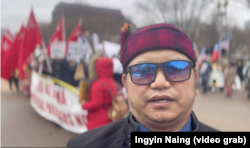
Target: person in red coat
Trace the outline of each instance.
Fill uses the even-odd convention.
[[[103,82],[106,84],[114,96],[116,95],[116,88],[115,83],[113,77],[113,63],[112,59],[106,58],[99,58],[96,63],[96,67],[95,65],[97,76],[97,80],[94,81],[90,87],[89,93],[89,101],[85,103],[82,105],[82,109],[88,110],[88,114],[87,119],[88,120],[87,125],[88,130],[102,126],[107,124],[111,122],[107,115],[107,110],[108,110],[110,106],[112,101],[112,97],[108,89],[101,83]]]

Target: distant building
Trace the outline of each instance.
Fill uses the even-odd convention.
[[[52,15],[52,22],[49,24],[39,24],[40,30],[43,37],[46,45],[48,45],[48,43],[53,34],[60,19],[63,14],[65,18],[66,40],[69,37],[74,28],[77,24],[79,20],[79,18],[82,18],[83,22],[82,23],[82,27],[90,33],[90,35],[89,40],[92,45],[92,39],[91,35],[95,32],[99,35],[100,41],[105,40],[111,41],[113,42],[120,43],[120,30],[123,26],[125,22],[129,22],[131,21],[125,19],[120,10],[118,10],[103,8],[88,6],[77,3],[76,4],[70,3],[66,3],[60,2],[54,9]]]
[[[250,20],[246,22],[245,23],[245,30],[250,30]]]

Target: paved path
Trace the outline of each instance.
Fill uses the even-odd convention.
[[[2,81],[1,84],[1,146],[4,147],[65,147],[67,143],[70,138],[76,135],[65,130],[59,127],[55,126],[55,124],[45,119],[36,113],[30,105],[29,98],[20,93],[14,93],[11,95],[8,94],[8,84],[6,81]],[[231,99],[225,98],[222,93],[211,93],[205,96],[201,94],[197,96],[194,106],[194,111],[200,121],[205,123],[219,130],[224,131],[250,131],[250,100],[246,99],[246,93],[235,92],[235,96]]]
[[[1,92],[8,92],[9,90],[9,82],[6,80],[1,78]],[[13,81],[12,83],[12,87],[13,91],[16,91],[16,87]],[[19,86],[22,86],[20,84],[19,84]],[[19,88],[20,88],[20,87],[19,87]]]
[[[29,98],[28,98],[21,94],[14,94],[10,95],[7,93],[2,93],[1,96],[1,146],[4,147],[65,147],[70,138],[76,135],[65,130],[60,127],[55,126],[55,124],[45,119],[35,112],[33,108],[30,105]]]
[[[198,95],[195,101],[194,107],[194,111],[200,121],[206,123],[206,124],[218,129],[218,130],[225,131],[250,131],[250,100],[246,98],[247,94],[246,92],[242,93],[236,91],[235,93],[234,91],[234,96],[231,98],[226,98],[222,92],[212,93],[205,95],[202,94]]]

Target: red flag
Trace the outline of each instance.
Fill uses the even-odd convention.
[[[42,46],[42,37],[39,30],[38,26],[33,13],[33,10],[31,10],[31,12],[27,25],[25,32],[25,36],[22,47],[21,48],[18,60],[18,64],[19,76],[22,80],[23,76],[24,78],[23,65],[26,60],[35,49],[37,44],[41,46]]]
[[[8,34],[9,30],[7,33],[3,34],[2,38],[1,49],[1,64],[2,66],[5,56],[6,52],[10,49],[13,42],[14,37],[10,34],[11,35]]]
[[[11,38],[10,39],[8,33],[4,33],[6,34],[3,34],[2,39],[0,46],[0,77],[7,79],[8,79],[8,74],[3,65],[3,61],[6,55],[6,52],[10,50],[13,42],[13,37]]]
[[[11,34],[9,30],[7,32],[8,38],[9,38],[14,41],[14,39],[15,37]]]
[[[47,52],[48,56],[50,56],[50,52],[51,46],[52,43],[58,41],[65,41],[65,30],[64,17],[62,16],[60,21],[59,22],[53,35],[51,39],[50,40],[49,44],[47,48]]]
[[[22,45],[24,39],[25,33],[25,28],[22,26],[20,30],[16,36],[14,42],[12,44],[11,48],[6,52],[5,57],[2,63],[1,70],[1,77],[5,79],[9,79],[11,72],[15,69],[13,68],[17,68],[17,60],[19,56],[20,52],[20,49]]]
[[[79,34],[80,36],[83,32],[82,28],[81,27],[82,23],[82,19],[80,19],[77,25],[74,29],[69,37],[69,38],[66,45],[66,50],[65,55],[67,55],[68,47],[69,42],[72,41],[77,41]]]
[[[217,43],[214,47],[212,55],[212,62],[217,62],[215,61],[220,60],[221,56],[221,52],[220,49],[221,51],[220,47],[220,43]]]

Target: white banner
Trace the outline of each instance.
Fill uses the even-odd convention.
[[[88,63],[91,55],[92,53],[92,49],[86,37],[79,37],[77,42],[71,41],[70,41],[68,45],[67,58],[69,60],[75,60],[76,62],[80,62],[81,59],[83,59],[85,63]]]
[[[30,89],[31,95],[31,102],[30,100],[31,105],[36,111],[38,114],[47,119],[51,121],[56,123],[66,130],[75,133],[79,134],[87,131],[88,130],[86,125],[87,123],[87,114],[88,114],[87,110],[82,110],[81,105],[78,101],[79,101],[79,96],[73,92],[67,89],[57,85],[55,85],[51,78],[46,78],[41,76],[35,72],[32,72],[31,85],[31,91]]]
[[[56,42],[52,42],[50,46],[50,58],[54,59],[55,57],[56,55],[58,59],[63,59],[65,56],[65,49],[66,43],[63,41],[54,41]]]

